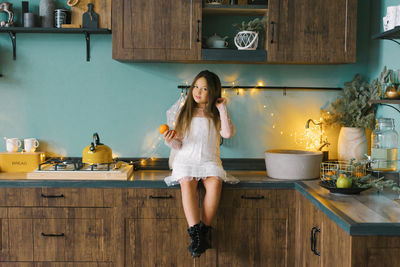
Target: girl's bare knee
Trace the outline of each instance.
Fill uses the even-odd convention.
[[[197,187],[198,181],[195,179],[189,180],[185,180],[183,179],[179,181],[181,188],[182,189],[192,189]]]

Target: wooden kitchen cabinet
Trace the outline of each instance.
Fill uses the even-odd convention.
[[[193,265],[193,260],[187,249],[189,244],[189,237],[187,231],[187,223],[184,214],[181,201],[181,193],[179,189],[129,189],[127,197],[127,206],[123,213],[124,236],[125,248],[125,266],[179,266],[184,267]]]
[[[298,192],[296,192],[296,212],[297,216],[296,237],[296,266],[339,266],[351,266],[351,236],[349,235],[334,222],[330,219],[322,212],[317,209],[313,204]],[[311,240],[315,240],[313,246]]]
[[[357,0],[340,1],[320,0],[269,0],[268,27],[267,47],[269,63],[311,63],[316,64],[339,63],[351,63],[356,62],[357,10]]]
[[[259,189],[224,189],[222,193],[221,201],[216,220],[216,225],[213,235],[212,244],[216,250],[216,259],[212,265],[203,265],[207,266],[294,266],[294,231],[295,219],[293,201],[294,194],[293,190]]]
[[[113,59],[119,60],[140,61],[185,61],[200,60],[201,56],[201,11],[202,5],[201,0],[194,0],[190,1],[184,0],[114,0],[112,11],[112,29],[113,27],[112,41]]]
[[[296,266],[321,266],[325,267],[334,266],[352,267],[365,266],[380,266],[395,267],[400,266],[400,238],[397,236],[354,236],[348,234],[326,215],[320,211],[308,200],[298,192],[296,190],[296,212],[297,216],[296,237]],[[311,232],[313,227],[317,227],[319,230],[316,235],[316,243],[315,248],[319,255],[316,255],[311,249]]]
[[[100,207],[107,203],[101,200],[105,196],[110,196],[110,190],[99,189],[37,188],[0,188],[0,262],[14,262],[14,266],[80,266],[88,266],[99,263],[109,267],[113,260],[112,230],[113,218],[113,209]],[[49,204],[48,199],[55,201]],[[27,200],[22,200],[26,194]],[[113,201],[112,197],[107,201]],[[92,201],[98,198],[98,202]]]

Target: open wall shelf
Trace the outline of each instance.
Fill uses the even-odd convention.
[[[379,100],[371,100],[370,103],[373,104],[400,104],[400,99],[383,99]]]
[[[388,31],[386,31],[382,33],[376,34],[372,36],[372,39],[385,39],[393,41],[400,45],[400,42],[395,40],[396,39],[400,39],[400,26],[398,26],[393,29]]]
[[[31,28],[19,27],[0,27],[0,33],[8,33],[12,42],[13,50],[13,59],[16,60],[16,33],[32,33],[36,34],[41,33],[48,33],[55,34],[53,33],[64,34],[82,34],[85,36],[86,44],[86,60],[90,62],[90,34],[111,34],[111,30],[101,28],[97,29],[79,28],[45,28],[35,27]]]

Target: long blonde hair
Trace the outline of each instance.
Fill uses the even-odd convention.
[[[215,73],[205,70],[199,73],[194,79],[191,85],[185,101],[183,106],[177,118],[175,130],[182,136],[189,132],[192,118],[193,118],[194,110],[196,107],[196,103],[193,97],[193,89],[195,84],[199,78],[205,78],[207,82],[208,100],[204,112],[207,117],[211,118],[216,128],[219,129],[219,112],[215,105],[217,100],[217,99],[221,97],[221,83],[219,77]]]

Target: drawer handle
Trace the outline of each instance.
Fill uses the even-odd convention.
[[[270,42],[271,44],[274,43],[274,33],[275,29],[274,31],[275,23],[276,22],[271,21],[271,38]]]
[[[44,198],[64,198],[64,195],[63,194],[59,195],[47,195],[41,194],[41,197]]]
[[[64,235],[64,233],[54,234],[47,234],[42,232],[41,235],[45,237],[63,237]]]
[[[197,20],[197,25],[196,38],[196,42],[200,42],[200,20]]]
[[[311,233],[312,237],[311,238],[311,249],[315,255],[320,256],[320,251],[319,253],[316,247],[317,243],[317,238],[316,234],[320,232],[320,229],[317,227],[313,227]]]
[[[257,200],[264,199],[264,196],[243,196],[242,194],[241,199],[252,199]]]
[[[174,197],[172,195],[164,196],[155,196],[151,195],[150,194],[149,199],[171,199]]]

